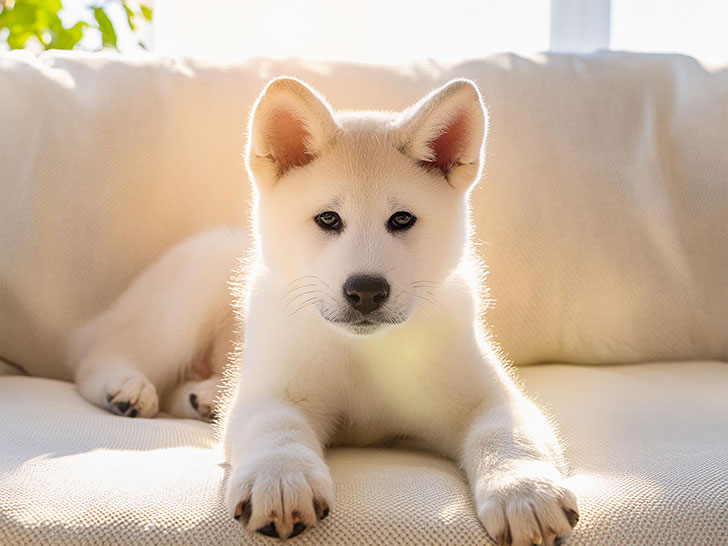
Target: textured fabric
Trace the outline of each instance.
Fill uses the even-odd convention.
[[[71,384],[39,378],[1,377],[0,388],[0,544],[182,544],[241,544],[242,529],[223,508],[219,491],[224,475],[220,448],[215,445],[209,425],[189,420],[164,419],[123,419],[89,405],[77,395]],[[422,537],[432,537],[431,544],[484,544],[485,534],[476,518],[468,489],[454,463],[427,454],[386,449],[335,449],[328,458],[336,485],[336,507],[323,524],[295,540],[302,544],[422,544]],[[244,544],[270,544],[263,537],[247,537]]]
[[[207,424],[174,419],[134,420],[115,417],[80,400],[70,384],[38,378],[0,377],[0,544],[256,544],[269,544],[265,538],[245,536],[221,506],[218,491],[225,475],[220,455]],[[728,401],[724,392],[728,381],[728,363],[691,362],[597,367],[552,365],[520,369],[525,383],[551,411],[568,443],[567,454],[572,462],[571,486],[580,496],[581,518],[570,546],[621,545],[670,546],[678,544],[721,546],[728,542]],[[382,448],[360,449],[332,449],[328,456],[336,488],[336,507],[322,525],[296,538],[296,543],[347,546],[354,544],[471,545],[489,543],[481,529],[463,476],[453,463],[425,453]]]
[[[728,544],[728,363],[720,362],[691,362],[609,366],[580,366],[552,365],[520,368],[519,372],[528,390],[550,411],[567,443],[566,456],[572,463],[570,482],[580,501],[581,517],[573,545],[634,545],[659,546]]]
[[[543,55],[528,59],[504,54],[447,68],[427,63],[396,68],[256,59],[240,65],[214,67],[183,60],[129,60],[119,56],[52,53],[36,58],[26,53],[0,53],[0,256],[0,356],[36,375],[68,379],[70,372],[61,365],[61,343],[68,331],[110,303],[140,270],[174,242],[209,225],[244,223],[247,182],[240,155],[247,112],[265,81],[282,73],[302,77],[327,95],[335,108],[403,108],[433,87],[455,76],[475,78],[484,93],[491,119],[484,181],[473,196],[479,250],[488,264],[490,293],[496,304],[487,314],[495,339],[518,364],[549,361],[600,363],[670,359],[728,359],[728,70],[709,72],[687,57],[608,54],[589,56]]]

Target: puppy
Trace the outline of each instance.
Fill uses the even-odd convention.
[[[471,81],[454,80],[402,112],[333,112],[322,96],[296,79],[282,78],[271,81],[258,99],[251,117],[246,163],[255,187],[253,260],[247,269],[241,303],[246,329],[242,367],[224,423],[225,451],[231,470],[225,495],[229,511],[249,531],[284,539],[298,535],[327,516],[334,500],[332,479],[323,456],[326,445],[363,445],[403,436],[415,439],[427,448],[459,462],[467,474],[481,523],[498,544],[551,544],[569,534],[578,517],[577,499],[563,483],[563,457],[555,434],[541,413],[518,389],[485,337],[478,319],[480,280],[469,242],[468,193],[481,176],[487,121],[479,91]],[[174,329],[163,338],[168,344],[180,334]]]

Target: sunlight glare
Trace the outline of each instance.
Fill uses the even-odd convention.
[[[221,61],[232,61],[257,56],[356,61],[387,64],[425,58],[447,61],[477,58],[499,51],[531,53],[547,49],[549,41],[549,0],[526,0],[522,2],[465,0],[448,3],[411,0],[392,2],[385,0],[370,0],[366,3],[320,0],[304,3],[293,0],[272,0],[268,2],[239,2],[235,0],[211,0],[202,11],[196,3],[158,0],[155,5],[156,50],[160,53],[189,55]],[[215,31],[200,32],[207,28]]]

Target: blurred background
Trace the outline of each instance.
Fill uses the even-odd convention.
[[[229,0],[0,0],[0,49],[24,48],[37,52],[47,49],[77,49],[95,51],[108,47],[133,56],[148,51],[163,55],[181,55],[226,62],[257,56],[342,60],[390,64],[429,58],[443,62],[481,57],[501,50],[526,54],[545,51],[586,53],[601,50],[623,50],[688,54],[707,64],[728,63],[728,0],[477,0],[353,0],[271,0],[263,1]]]

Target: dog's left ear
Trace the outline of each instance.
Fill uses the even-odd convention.
[[[478,89],[472,81],[461,79],[451,81],[442,87],[434,91],[403,112],[399,130],[399,144],[403,153],[427,168],[438,169],[452,186],[464,190],[479,180],[483,163],[485,138],[487,127],[487,114]]]

